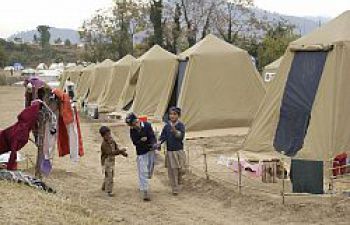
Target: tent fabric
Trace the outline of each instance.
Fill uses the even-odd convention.
[[[264,67],[262,75],[263,78],[266,79],[266,75],[269,73],[270,74],[274,74],[275,77],[277,73],[281,63],[283,59],[283,57],[281,57],[271,63]],[[270,83],[271,81],[270,82],[266,82],[266,83]]]
[[[125,86],[130,72],[131,66],[135,59],[132,55],[127,55],[114,64],[113,65],[112,71],[110,75],[107,79],[106,89],[99,103],[99,111],[102,112],[112,112],[117,109],[117,106],[119,102],[123,89]]]
[[[95,64],[92,64],[82,69],[81,73],[81,77],[77,86],[76,92],[77,96],[77,100],[80,102],[84,101],[89,91],[90,83],[94,72],[95,66]]]
[[[60,80],[59,89],[63,90],[65,86],[65,84],[68,79],[76,85],[77,85],[80,79],[81,73],[84,68],[82,65],[80,65],[78,66],[72,67],[64,71],[62,75],[61,76]]]
[[[350,41],[350,31],[349,27],[350,15],[350,11],[347,11],[342,14],[319,28],[313,32],[291,43],[292,47],[294,45],[304,46],[307,45],[316,45],[318,44],[324,46],[330,45],[339,42]]]
[[[247,52],[223,41],[212,35],[208,35],[207,37],[180,55],[181,59],[188,59],[188,62],[178,102],[178,106],[182,108],[183,112],[182,119],[189,131],[216,129],[231,127],[242,127],[250,125],[265,94],[265,89],[261,78],[251,60],[251,58]]]
[[[74,70],[75,67],[71,67],[73,68],[70,68],[66,70],[65,69],[60,78],[60,82],[59,87],[62,91],[63,89],[65,84],[68,78],[71,71]]]
[[[101,99],[102,95],[103,96],[106,89],[108,79],[111,75],[113,68],[114,61],[107,59],[101,63],[96,65],[95,68],[94,72],[90,79],[90,85],[89,87],[90,91],[88,97],[88,102],[91,103],[98,103]]]
[[[117,105],[117,111],[121,111],[122,110],[127,106],[131,104],[133,100],[135,95],[136,85],[138,80],[141,62],[140,64],[140,58],[135,60],[131,63],[131,65],[129,73],[127,80],[120,97],[119,101]]]
[[[137,83],[136,85],[134,101],[132,107],[132,111],[140,115],[147,115],[151,117],[159,118],[161,120],[167,108],[172,89],[174,85],[174,81],[178,66],[178,57],[175,55],[163,49],[159,46],[155,45],[140,58],[140,65]]]
[[[78,65],[80,66],[77,66],[71,69],[68,74],[67,79],[69,78],[71,82],[72,82],[77,85],[80,79],[81,73],[84,68],[82,65]]]
[[[261,105],[244,144],[244,151],[254,153],[261,155],[268,154],[275,151],[273,144],[278,123],[283,96],[293,60],[297,52],[289,50],[296,44],[305,46],[318,44],[325,45],[333,45],[333,49],[329,51],[322,75],[315,98],[308,127],[303,146],[294,158],[298,159],[327,161],[345,150],[350,148],[350,120],[349,116],[350,108],[350,92],[348,85],[350,82],[350,77],[349,73],[350,69],[350,40],[350,33],[344,29],[344,23],[347,23],[346,27],[350,27],[350,10],[343,14],[323,27],[292,43],[287,50],[282,61],[278,76],[268,89],[265,99]],[[345,40],[341,42],[340,36]],[[349,34],[346,37],[342,34]]]
[[[296,160],[291,160],[291,171],[290,175],[293,189],[293,193],[303,193],[320,194],[324,194],[324,172],[323,174],[324,168],[322,161]]]

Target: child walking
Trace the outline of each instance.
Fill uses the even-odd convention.
[[[181,115],[181,109],[176,107],[172,107],[169,111],[169,120],[164,127],[162,131],[159,139],[160,145],[166,142],[167,149],[165,163],[168,170],[168,175],[170,182],[172,190],[173,195],[178,195],[180,191],[180,186],[182,183],[182,178],[185,173],[186,159],[186,154],[185,154],[183,141],[185,136],[185,126],[179,119]]]
[[[109,197],[114,197],[113,190],[115,163],[115,156],[120,155],[127,157],[128,155],[125,148],[119,148],[119,147],[112,137],[111,133],[110,128],[106,126],[102,126],[99,131],[103,140],[102,144],[101,145],[101,160],[102,172],[105,176],[104,181],[102,187],[102,191],[108,192],[107,193]]]
[[[142,197],[144,201],[150,201],[149,188],[149,179],[151,179],[153,174],[155,157],[154,147],[156,146],[157,142],[153,129],[150,123],[140,121],[135,114],[132,113],[127,116],[126,121],[130,128],[130,137],[132,141],[136,148],[137,158],[137,163],[139,182],[139,186]]]

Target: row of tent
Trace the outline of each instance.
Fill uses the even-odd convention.
[[[128,56],[116,63],[106,61],[96,66],[92,65],[86,68],[76,68],[66,72],[66,76],[78,84],[77,94],[81,100],[87,97],[89,102],[96,103],[106,111],[130,108],[137,113],[162,118],[169,105],[177,105],[183,109],[183,120],[191,131],[227,127],[250,126],[250,131],[244,143],[244,151],[258,155],[274,155],[277,151],[299,159],[328,161],[333,156],[350,149],[350,88],[350,11],[348,11],[311,33],[291,43],[283,57],[278,62],[276,78],[269,84],[265,96],[265,88],[247,52],[226,43],[211,35],[178,56],[172,54],[156,46],[138,59]],[[107,65],[113,65],[112,72],[108,72]]]
[[[64,81],[69,80],[77,85],[76,94],[79,102],[86,101],[90,104],[97,104],[100,112],[110,112],[124,110],[129,110],[141,115],[145,115],[161,122],[169,107],[174,106],[182,107],[183,113],[182,119],[189,131],[231,127],[242,127],[250,125],[265,94],[265,88],[263,82],[249,56],[247,52],[223,41],[212,35],[208,35],[206,38],[179,55],[175,55],[156,45],[138,59],[129,55],[116,62],[108,59],[96,65],[93,64],[84,68],[80,66],[67,70],[62,77],[61,88],[64,84]]]

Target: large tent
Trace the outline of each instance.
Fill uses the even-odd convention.
[[[170,104],[175,104],[182,108],[183,112],[182,120],[186,125],[188,130],[205,130],[232,127],[242,127],[250,125],[265,94],[265,91],[262,80],[251,60],[251,58],[247,52],[223,41],[212,35],[208,35],[207,37],[180,55],[181,59],[176,81],[171,98]]]
[[[77,66],[71,69],[69,73],[68,74],[67,79],[69,78],[71,82],[72,82],[77,85],[80,79],[81,74],[83,69],[84,69],[84,66],[80,65],[78,66]]]
[[[70,68],[69,68],[63,71],[63,72],[60,77],[60,81],[59,88],[62,89],[64,88],[65,82],[67,81],[67,77],[68,79],[70,72],[76,67],[72,67]]]
[[[102,112],[111,112],[115,110],[116,110],[118,104],[124,87],[126,84],[130,71],[131,66],[135,59],[132,55],[127,55],[121,59],[117,62],[113,64],[113,70],[109,77],[107,81],[106,89],[99,103],[99,111]]]
[[[263,78],[266,83],[270,83],[275,77],[282,61],[283,59],[283,57],[281,57],[279,58],[266,66],[265,66],[262,74]]]
[[[342,152],[350,149],[350,91],[349,87],[350,79],[350,11],[348,11],[311,33],[291,43],[286,52],[280,67],[278,76],[271,85],[261,106],[244,145],[244,150],[256,154],[267,154],[278,151],[300,160],[328,161],[329,159]]]
[[[137,60],[132,61],[126,83],[122,91],[119,101],[117,105],[117,111],[122,110],[129,110],[132,105],[134,99],[136,87],[138,79],[140,66],[140,58],[136,59]]]
[[[106,90],[107,82],[109,77],[110,77],[113,70],[113,66],[114,62],[109,59],[105,59],[102,63],[98,64],[94,67],[94,72],[90,79],[90,82],[88,100],[89,103],[98,103]]]
[[[178,64],[178,57],[157,45],[155,45],[139,59],[139,68],[137,69],[138,73],[134,99],[132,107],[132,111],[140,115],[147,115],[151,117],[162,117],[166,110],[167,109],[169,98],[174,82]]]
[[[64,71],[61,76],[60,81],[59,89],[63,89],[65,84],[67,80],[69,80],[75,84],[77,86],[80,79],[80,78],[82,71],[85,68],[81,65],[77,66],[71,67],[65,70]]]
[[[88,95],[91,81],[91,79],[95,70],[95,64],[90,64],[90,65],[81,70],[81,76],[76,90],[77,100],[81,103],[87,96]]]

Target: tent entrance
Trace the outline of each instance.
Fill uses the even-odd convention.
[[[171,107],[176,106],[178,105],[178,101],[181,91],[184,78],[188,62],[188,60],[183,60],[179,61],[179,67],[176,76],[175,84],[171,94],[171,97],[169,101],[167,109],[163,118],[164,121],[166,121],[168,117],[168,112]]]
[[[295,52],[294,58],[288,77],[284,92],[282,103],[280,110],[280,116],[278,125],[276,131],[274,142],[274,146],[277,151],[282,152],[289,156],[294,156],[303,147],[304,141],[308,128],[313,105],[325,64],[328,52],[320,51],[316,52]]]
[[[134,101],[134,98],[122,108],[124,111],[129,111],[127,110],[131,109],[132,106]]]

